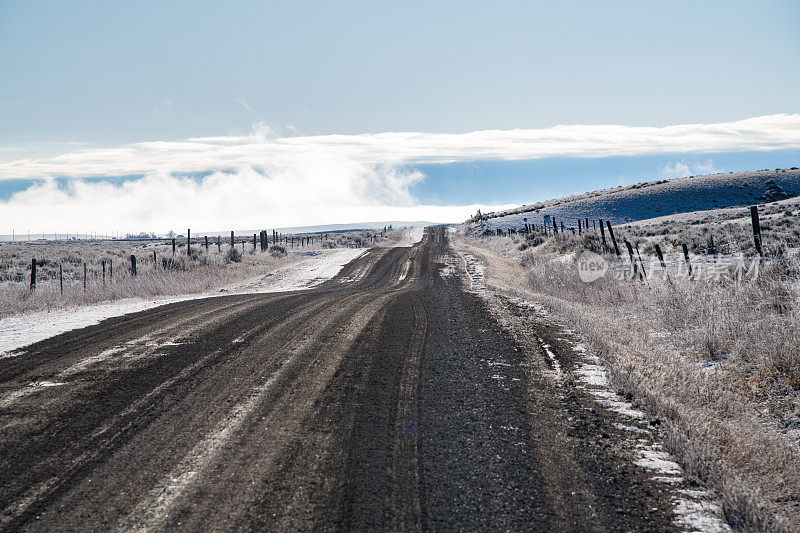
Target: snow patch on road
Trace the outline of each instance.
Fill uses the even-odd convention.
[[[644,414],[612,389],[607,371],[598,357],[588,353],[585,346],[579,343],[572,348],[575,352],[582,355],[583,360],[578,362],[574,373],[580,383],[578,386],[591,394],[600,404],[626,418],[627,424],[613,424],[619,429],[633,433],[642,437],[653,434]],[[673,498],[675,519],[675,524],[685,530],[717,533],[730,531],[729,527],[722,519],[721,508],[712,495],[707,491],[676,490]],[[682,468],[667,452],[663,450],[662,445],[651,438],[637,438],[635,447],[636,465],[653,473],[653,480],[672,486],[680,486],[686,482]]]
[[[398,282],[401,282],[405,280],[409,272],[411,264],[410,260],[405,262],[403,269],[399,277]]]
[[[412,228],[407,228],[393,231],[396,236],[399,231],[402,235],[395,240],[394,236],[378,244],[379,247],[410,247],[421,241],[424,235],[425,227],[416,227]]]
[[[563,377],[562,368],[558,360],[555,355],[551,350],[551,346],[544,341],[545,340],[540,337],[537,338],[541,348],[546,354],[551,364],[552,370],[550,371],[551,377],[553,377],[557,382],[561,383]]]
[[[342,248],[328,251],[310,252],[309,258],[298,263],[291,265],[268,274],[259,280],[238,287],[229,292],[235,294],[246,294],[282,292],[307,289],[312,288],[337,275],[345,265],[354,259],[367,252],[363,249],[346,249]]]
[[[574,372],[580,377],[582,381],[590,385],[601,387],[606,387],[610,386],[608,379],[607,374],[602,366],[595,364],[583,364]]]
[[[439,272],[443,279],[448,279],[458,277],[460,269],[459,265],[459,261],[457,257],[451,254],[444,254],[446,255],[441,255],[435,258],[435,261],[443,265]]]
[[[483,266],[472,254],[465,252],[459,252],[465,261],[466,269],[470,284],[470,290],[477,292],[481,292],[486,290],[485,281],[485,272]]]
[[[288,266],[254,281],[225,289],[221,292],[157,298],[131,298],[73,308],[36,312],[0,318],[0,358],[18,355],[20,348],[66,332],[98,324],[104,320],[177,302],[224,295],[266,293],[310,289],[335,276],[349,262],[364,253],[363,249],[347,249],[328,250],[317,252],[298,263]]]
[[[585,389],[601,404],[607,408],[627,418],[628,424],[615,423],[614,427],[643,437],[652,433],[644,414],[612,389],[607,371],[598,357],[588,353],[585,346],[579,343],[573,347],[575,352],[582,355],[583,360],[578,363],[574,372],[580,383],[579,387]],[[708,491],[688,490],[675,490],[674,504],[675,524],[685,530],[717,533],[730,531],[729,527],[722,519],[721,507]],[[663,448],[661,444],[650,438],[637,438],[635,449],[636,457],[634,464],[654,473],[652,480],[672,486],[680,486],[686,483],[683,470]]]
[[[192,295],[194,296],[154,298],[149,299],[129,298],[112,302],[95,304],[73,308],[61,309],[49,311],[40,311],[7,317],[0,319],[0,358],[17,355],[16,350],[33,343],[70,331],[97,324],[106,319],[142,311],[163,305],[188,299],[204,297],[209,295]]]
[[[405,230],[405,235],[401,240],[394,244],[394,246],[412,246],[417,243],[421,241],[424,235],[425,227],[416,227]]]
[[[409,230],[409,238],[412,242],[413,245],[421,241],[424,235],[425,227],[416,227]]]
[[[709,533],[721,533],[731,531],[730,527],[716,516],[722,516],[722,509],[718,504],[714,503],[708,499],[708,494],[704,491],[692,491],[703,495],[697,497],[691,496],[684,498],[676,498],[674,501],[676,508],[677,524],[690,531],[699,531]],[[681,492],[691,492],[689,491],[678,491]]]
[[[659,474],[666,475],[678,476],[682,474],[682,470],[676,462],[672,461],[668,453],[663,451],[658,443],[652,443],[646,440],[641,440],[637,447],[640,457],[635,462],[635,464]]]

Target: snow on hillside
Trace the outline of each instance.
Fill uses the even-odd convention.
[[[631,186],[592,192],[581,195],[538,203],[503,212],[486,214],[488,218],[483,222],[486,230],[520,228],[524,226],[524,218],[537,226],[543,223],[545,215],[552,217],[568,226],[577,226],[577,218],[602,219],[618,224],[682,213],[770,202],[800,195],[800,169],[795,168],[786,170],[768,170],[697,176],[639,184]]]

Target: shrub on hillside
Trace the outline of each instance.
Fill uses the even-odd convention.
[[[270,255],[274,257],[284,257],[288,254],[287,253],[286,249],[282,246],[272,246],[270,249]]]
[[[538,246],[545,241],[544,237],[538,234],[532,233],[527,235],[524,241],[519,245],[518,249],[521,251]]]
[[[242,261],[242,254],[235,247],[231,247],[226,256],[226,261],[229,263],[238,263]]]
[[[170,257],[162,257],[161,262],[162,269],[166,271],[186,271],[186,260],[184,256],[172,256]]]

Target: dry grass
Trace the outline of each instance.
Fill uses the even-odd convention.
[[[630,395],[653,416],[667,421],[670,448],[688,472],[718,489],[722,495],[725,513],[730,523],[744,530],[796,530],[800,524],[800,340],[797,334],[800,323],[799,292],[800,262],[795,258],[779,258],[762,265],[757,279],[751,283],[721,279],[686,280],[672,275],[643,282],[607,276],[591,283],[581,282],[573,257],[564,254],[594,245],[568,235],[526,249],[520,237],[458,237],[456,243],[484,260],[487,286],[538,300],[582,335],[605,360],[617,389]]]
[[[713,240],[713,252],[724,254],[732,254],[740,252],[750,255],[756,255],[753,239],[749,207],[706,211],[649,220],[620,226],[621,230],[633,240],[639,241],[648,253],[652,252],[654,242],[664,247],[675,246],[686,243],[691,252],[701,254],[711,253]],[[763,246],[767,255],[779,255],[788,248],[800,246],[800,227],[797,222],[800,211],[797,198],[788,200],[766,204],[759,207],[760,223],[764,239]]]
[[[313,244],[281,244],[287,253],[273,253],[280,248],[271,248],[269,253],[254,252],[252,238],[236,238],[235,254],[224,238],[220,251],[214,239],[206,251],[200,239],[191,244],[192,256],[187,256],[185,239],[179,243],[173,257],[171,243],[165,240],[127,241],[42,241],[23,243],[0,243],[0,317],[36,310],[61,308],[131,297],[145,297],[204,293],[227,285],[263,275],[283,266],[302,260],[310,252],[324,248],[351,247],[371,245],[375,231],[329,233],[328,239],[316,240]],[[30,290],[31,258],[37,259],[37,284],[35,292]],[[137,276],[131,276],[130,255],[137,257]],[[63,295],[59,283],[59,266],[63,272]],[[104,284],[101,261],[106,261],[106,276]],[[86,291],[83,285],[85,264],[86,268]]]

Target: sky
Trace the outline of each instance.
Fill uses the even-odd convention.
[[[475,212],[652,179],[704,173],[800,166],[800,33],[800,3],[791,1],[619,2],[205,2],[23,2],[0,0],[0,163],[0,235],[26,231],[167,231],[192,225],[200,231],[390,220],[459,221]]]

